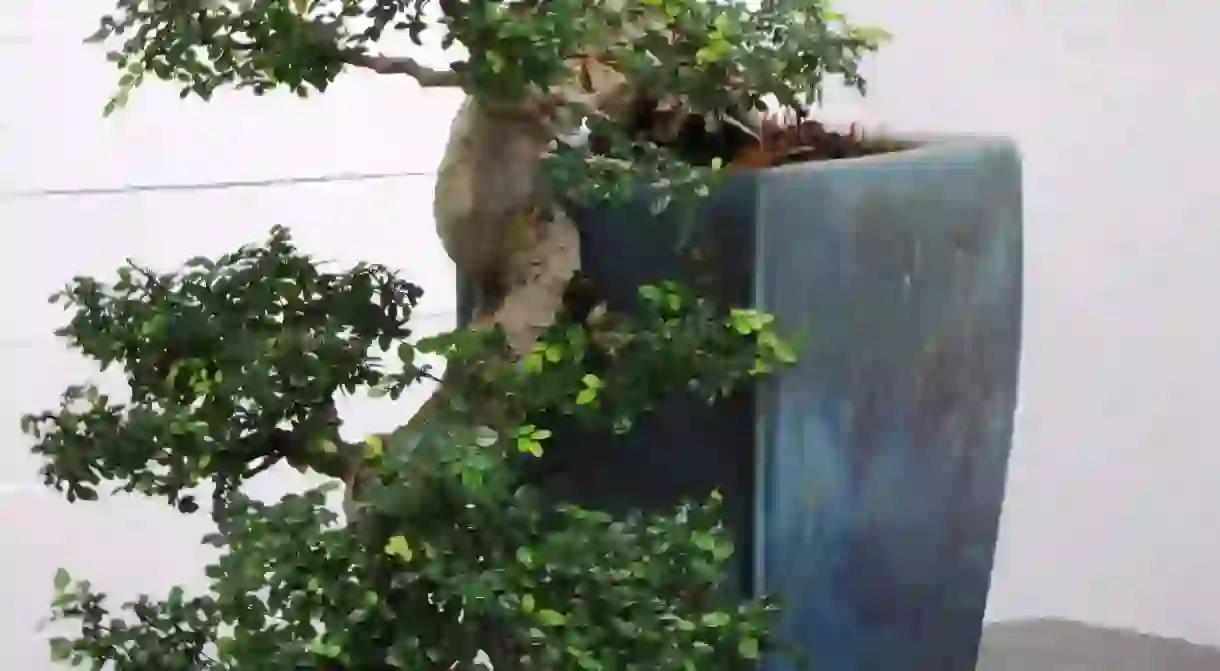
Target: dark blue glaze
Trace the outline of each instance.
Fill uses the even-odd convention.
[[[758,188],[757,302],[787,327],[803,327],[808,334],[797,367],[770,382],[759,398],[760,454],[756,567],[762,588],[781,596],[786,607],[783,635],[807,651],[814,668],[835,671],[969,671],[974,669],[995,546],[1016,402],[1021,322],[1021,170],[1016,148],[1003,141],[965,139],[863,160],[803,165],[764,173]]]

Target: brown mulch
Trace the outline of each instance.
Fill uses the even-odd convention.
[[[781,113],[768,116],[763,122],[763,136],[761,146],[751,147],[734,159],[733,164],[740,167],[753,168],[771,167],[805,162],[856,158],[874,154],[893,152],[905,148],[903,144],[892,140],[864,138],[856,129],[854,125],[845,132],[831,130],[819,121],[797,113]]]

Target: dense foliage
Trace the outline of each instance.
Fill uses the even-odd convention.
[[[584,321],[560,317],[522,361],[507,358],[502,332],[463,330],[421,340],[412,337],[409,318],[423,291],[383,265],[330,269],[298,251],[286,230],[276,227],[265,244],[247,246],[217,259],[198,258],[169,273],[129,263],[110,281],[77,277],[55,298],[72,316],[58,334],[89,359],[124,372],[130,397],[119,400],[90,385],[68,389],[58,408],[23,418],[47,483],[73,500],[95,500],[103,486],[162,498],[185,514],[207,511],[217,527],[204,541],[219,548],[206,594],[171,593],[113,607],[105,595],[59,570],[53,614],[79,631],[51,641],[53,659],[124,671],[184,671],[300,669],[355,670],[450,668],[629,670],[747,669],[774,644],[768,632],[776,608],[765,599],[742,599],[724,579],[733,541],[719,519],[719,495],[663,513],[619,518],[542,498],[533,468],[551,436],[543,418],[567,414],[603,431],[625,432],[667,394],[692,391],[711,402],[794,358],[766,313],[715,305],[675,284],[641,287],[639,312]],[[546,88],[569,74],[565,60],[594,52],[646,89],[680,94],[692,111],[709,110],[773,95],[788,105],[816,97],[826,77],[838,75],[863,89],[856,64],[883,36],[849,24],[819,0],[777,0],[756,8],[735,0],[525,0],[513,3],[449,0],[120,0],[92,39],[113,44],[110,58],[124,73],[108,112],[124,104],[132,89],[149,77],[181,83],[183,96],[209,97],[220,87],[322,91],[348,66],[413,77],[425,86],[457,86],[486,99],[513,100],[531,86]],[[562,144],[549,159],[556,181],[586,193],[619,194],[630,179],[646,178],[667,194],[689,187],[703,194],[711,177],[588,110],[581,111],[618,134],[619,163]],[[345,435],[334,403],[337,394],[399,395],[412,384],[436,379],[424,355],[446,358],[445,383],[418,414],[400,428],[357,441]],[[332,484],[272,503],[254,501],[243,492],[244,482],[280,462],[332,477]],[[429,30],[465,51],[447,70],[429,69],[409,57],[378,54],[373,47],[387,30],[404,30],[417,45]],[[343,517],[326,507],[326,493],[344,485],[350,506]]]
[[[119,0],[115,12],[102,18],[94,39],[114,47],[109,56],[121,69],[120,91],[106,108],[110,111],[125,103],[134,87],[151,78],[177,83],[183,96],[210,98],[217,89],[232,86],[260,93],[286,88],[302,96],[327,89],[347,65],[412,76],[426,86],[459,86],[480,97],[499,100],[520,98],[529,87],[550,88],[571,77],[568,59],[592,54],[621,72],[642,90],[679,97],[696,114],[738,105],[757,106],[770,95],[782,106],[795,107],[818,100],[824,83],[835,79],[865,91],[859,61],[888,37],[882,30],[855,25],[823,0],[378,0]],[[590,128],[613,141],[611,150],[593,156],[583,148],[559,144],[547,162],[554,180],[575,197],[611,198],[623,195],[642,181],[678,198],[705,193],[715,177],[714,169],[696,167],[651,142],[625,134],[619,120],[602,118],[596,110],[582,109]],[[384,35],[404,32],[413,43],[455,47],[448,70],[432,70],[408,56],[381,54],[376,47]]]
[[[195,259],[179,273],[158,273],[134,265],[122,268],[113,284],[79,277],[57,297],[74,315],[60,335],[96,362],[123,367],[132,398],[119,403],[91,386],[68,390],[59,409],[24,419],[45,462],[45,480],[72,499],[95,500],[99,484],[165,497],[185,513],[199,509],[192,492],[210,484],[210,509],[219,531],[205,540],[224,550],[209,571],[211,594],[128,604],[129,617],[116,619],[89,586],[59,575],[56,616],[80,621],[82,636],[54,641],[55,658],[121,661],[117,669],[422,668],[487,654],[498,668],[737,668],[760,653],[772,607],[764,601],[737,602],[721,582],[733,544],[716,516],[718,499],[665,516],[614,519],[603,513],[547,503],[531,488],[529,463],[537,459],[551,433],[529,421],[542,410],[558,410],[622,432],[664,394],[690,388],[713,400],[743,381],[793,357],[763,314],[746,310],[722,311],[674,286],[644,287],[642,313],[603,327],[556,323],[521,366],[494,355],[499,335],[462,330],[412,343],[406,324],[421,291],[378,265],[329,273],[295,248],[286,230],[275,229],[266,245],[245,247],[217,260]],[[432,372],[414,363],[422,352],[443,354],[472,378],[426,423],[348,444],[339,434],[333,403],[336,394],[366,391],[395,395]],[[346,524],[324,507],[326,487],[267,506],[241,494],[242,482],[280,460],[341,478],[358,463],[366,474],[359,516]],[[492,392],[498,400],[495,427],[483,423]],[[383,368],[376,350],[394,352],[401,365]],[[593,360],[608,357],[629,365],[595,366]]]

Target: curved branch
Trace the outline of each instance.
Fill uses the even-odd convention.
[[[276,429],[270,436],[263,460],[251,469],[243,473],[243,480],[252,477],[281,461],[285,461],[296,468],[306,467],[320,474],[341,480],[347,478],[359,460],[363,451],[361,446],[342,440],[337,431],[329,438],[334,447],[333,451],[321,450],[311,450],[305,434],[294,430]]]
[[[422,65],[413,58],[402,56],[397,57],[381,56],[375,56],[364,54],[352,54],[345,57],[346,62],[352,65],[369,69],[379,74],[404,74],[413,78],[423,87],[460,87],[466,79],[462,73],[452,70],[438,70]]]

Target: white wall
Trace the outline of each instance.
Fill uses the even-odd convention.
[[[1220,9],[1205,3],[1052,3],[1048,1],[853,0],[841,3],[859,19],[883,24],[898,36],[875,66],[873,96],[858,108],[861,119],[909,129],[1004,132],[1020,139],[1026,156],[1028,289],[1022,404],[990,617],[1055,614],[1220,643],[1220,620],[1211,613],[1220,596],[1220,543],[1214,539],[1214,511],[1220,508],[1220,457],[1206,422],[1220,394],[1220,319],[1212,316],[1211,286],[1220,280],[1220,209],[1211,177],[1220,173],[1220,88],[1215,68]],[[4,562],[0,577],[0,661],[15,669],[46,669],[46,650],[31,631],[48,604],[51,574],[62,564],[122,598],[198,582],[202,525],[139,499],[70,506],[32,486],[36,465],[16,427],[19,414],[51,406],[62,388],[93,373],[48,335],[63,317],[44,298],[74,274],[109,274],[128,256],[169,267],[190,255],[219,253],[262,237],[273,223],[290,225],[304,248],[325,258],[374,260],[402,267],[425,288],[426,331],[451,325],[452,271],[431,232],[428,177],[268,188],[82,197],[28,197],[28,190],[219,181],[357,172],[430,171],[438,156],[455,97],[420,93],[407,80],[351,75],[318,101],[224,95],[209,105],[179,101],[172,91],[149,87],[121,115],[102,121],[99,111],[116,78],[96,49],[79,45],[108,1],[57,3],[11,0],[0,6],[0,256],[0,366],[9,383],[0,386],[0,525]],[[390,426],[409,413],[418,396],[396,406],[364,399],[347,412],[353,434]],[[301,485],[292,472],[269,474],[258,486],[268,495]]]

